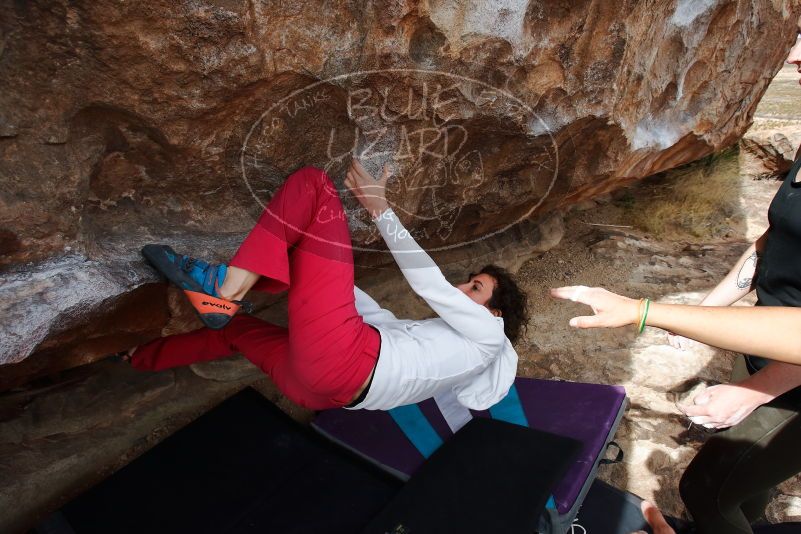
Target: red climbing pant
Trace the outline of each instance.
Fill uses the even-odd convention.
[[[292,174],[275,194],[229,264],[261,275],[253,289],[274,293],[288,289],[288,329],[251,316],[238,314],[221,330],[202,328],[191,332],[160,338],[138,347],[130,363],[137,369],[158,370],[226,357],[239,352],[269,375],[286,396],[298,404],[316,410],[347,405],[367,380],[376,363],[381,335],[364,321],[355,308],[353,258],[347,222],[338,193],[329,177],[320,169],[305,167]]]

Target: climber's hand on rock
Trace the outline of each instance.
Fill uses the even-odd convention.
[[[582,286],[570,286],[550,289],[551,297],[579,302],[590,306],[595,315],[575,317],[570,320],[570,325],[579,328],[617,327],[633,324],[637,321],[639,301],[619,295],[599,287],[593,288]]]
[[[758,407],[773,400],[774,396],[749,386],[751,380],[747,379],[737,384],[721,384],[708,387],[705,391],[695,396],[691,405],[678,405],[679,409],[694,423],[709,428],[719,429],[734,426],[740,423]]]
[[[344,183],[367,211],[369,212],[372,218],[376,218],[378,215],[389,207],[386,198],[386,185],[391,175],[390,167],[388,163],[384,165],[382,177],[378,180],[372,177],[369,173],[356,158],[353,158]]]

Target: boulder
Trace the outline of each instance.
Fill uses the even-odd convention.
[[[741,172],[755,179],[783,178],[791,168],[801,145],[801,121],[798,117],[801,113],[798,96],[799,86],[799,74],[795,65],[785,64],[783,68],[777,73],[757,108],[752,125],[739,142],[739,161]]]
[[[798,148],[801,144],[801,126],[791,130],[786,129],[769,131],[760,130],[748,132],[740,141],[740,167],[743,173],[758,179],[771,178],[781,178],[785,176],[792,166]]]
[[[0,318],[0,364],[21,362],[34,355],[105,338],[82,358],[91,360],[158,330],[171,316],[164,287],[136,254],[146,242],[166,241],[188,253],[225,259],[288,173],[306,164],[326,169],[340,188],[350,154],[358,154],[373,172],[389,161],[396,170],[388,198],[411,231],[442,262],[467,261],[480,242],[481,254],[506,247],[508,232],[549,221],[541,233],[547,249],[560,228],[548,214],[655,173],[699,158],[735,143],[749,126],[756,104],[793,43],[800,7],[792,0],[670,0],[648,3],[624,0],[602,2],[551,0],[525,2],[374,0],[366,3],[281,1],[268,3],[209,0],[196,2],[4,1],[0,26],[0,265],[4,270],[3,301],[16,311]],[[355,201],[342,191],[360,266],[386,264],[379,236]],[[136,312],[145,301],[157,311],[143,319]],[[116,312],[124,319],[113,325],[101,322]],[[41,371],[67,364],[57,357]]]

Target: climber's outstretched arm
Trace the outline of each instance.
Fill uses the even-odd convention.
[[[355,159],[345,183],[368,211],[372,214],[373,219],[405,278],[413,290],[426,301],[439,317],[467,339],[475,343],[489,359],[499,354],[506,341],[503,325],[486,307],[476,303],[456,287],[449,283],[433,260],[419,245],[386,202],[385,187],[390,175],[388,167],[384,167],[384,174],[380,180],[375,180]]]

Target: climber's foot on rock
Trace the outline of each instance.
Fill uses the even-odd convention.
[[[133,355],[136,350],[139,346],[135,346],[127,350],[118,352],[113,355],[111,359],[125,363],[130,363]]]
[[[223,328],[233,317],[240,307],[249,312],[251,307],[250,302],[224,299],[218,291],[224,282],[228,266],[224,264],[213,265],[202,260],[178,254],[169,246],[160,244],[149,244],[142,248],[142,254],[159,272],[183,291],[205,325],[213,329]]]

